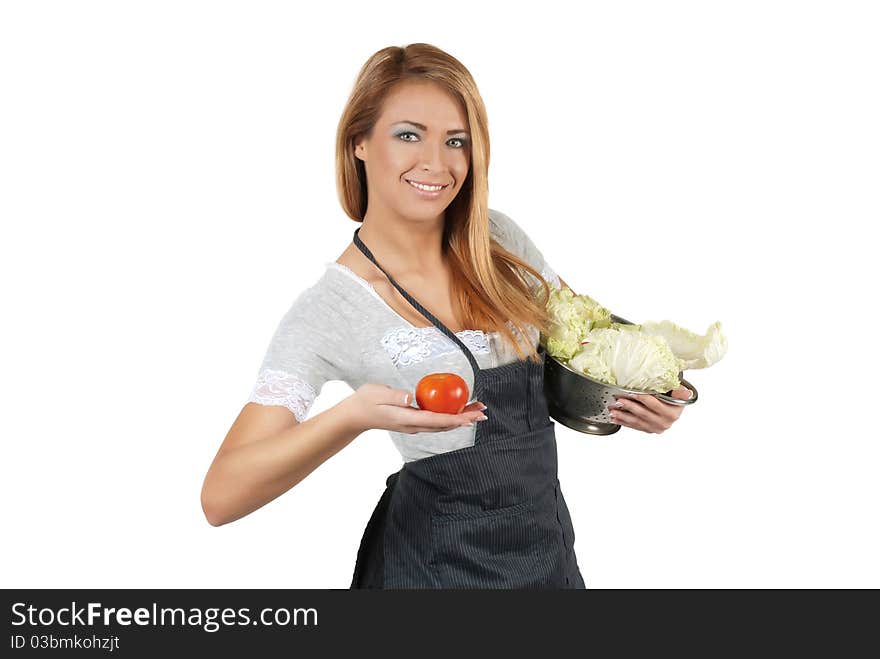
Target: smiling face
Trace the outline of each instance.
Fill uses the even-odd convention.
[[[371,135],[356,142],[355,155],[363,161],[366,170],[368,194],[368,214],[393,215],[397,217],[418,220],[435,220],[454,199],[467,176],[470,157],[470,144],[466,114],[451,95],[435,83],[428,81],[407,81],[396,85],[386,98]]]

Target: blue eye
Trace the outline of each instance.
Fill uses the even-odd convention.
[[[451,141],[457,141],[461,143],[461,145],[453,148],[459,149],[464,148],[468,141],[464,138],[454,137],[456,138],[450,138]],[[417,137],[417,134],[411,131],[403,131],[405,132],[398,133],[395,137],[402,138],[406,135],[411,135]],[[414,141],[412,140],[406,139],[402,141]]]

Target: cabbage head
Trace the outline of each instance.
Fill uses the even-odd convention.
[[[602,382],[627,388],[662,393],[678,388],[681,384],[678,375],[681,369],[681,362],[675,355],[663,337],[647,334],[633,329],[599,328],[591,332],[581,350],[567,363],[570,368]]]
[[[611,327],[611,316],[610,311],[602,306],[592,298],[586,295],[576,295],[567,287],[553,288],[546,306],[554,325],[558,325],[574,332],[580,342],[591,330],[601,327]]]

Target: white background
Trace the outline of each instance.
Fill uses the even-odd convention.
[[[516,219],[570,285],[632,321],[669,319],[700,333],[719,319],[730,343],[728,355],[712,368],[685,372],[701,397],[666,434],[650,435],[626,428],[611,437],[594,437],[556,425],[561,482],[573,517],[580,568],[590,588],[880,587],[878,511],[876,243],[868,238],[878,220],[880,121],[878,21],[868,2],[746,2],[484,3],[447,1],[429,10],[411,2],[332,3],[154,2],[6,2],[0,10],[0,274],[2,278],[2,587],[189,587],[348,588],[362,530],[399,458],[386,431],[368,431],[286,494],[237,522],[212,528],[201,513],[200,490],[207,467],[249,393],[272,332],[289,305],[346,247],[356,226],[339,208],[334,181],[334,130],[362,62],[381,47],[425,41],[449,51],[472,71],[488,108],[491,136],[490,205]],[[330,382],[312,408],[315,415],[353,393],[343,382]]]

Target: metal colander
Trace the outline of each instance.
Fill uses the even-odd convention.
[[[682,371],[678,375],[682,384],[691,391],[691,397],[686,400],[678,399],[662,393],[619,387],[601,382],[570,368],[547,353],[545,356],[544,389],[550,416],[557,421],[568,427],[583,433],[598,435],[608,435],[617,432],[621,426],[613,422],[608,414],[607,407],[615,402],[614,396],[624,394],[645,394],[652,395],[665,402],[678,405],[690,405],[697,401],[698,393],[696,388],[682,377]],[[611,313],[611,321],[626,324],[633,323]]]

